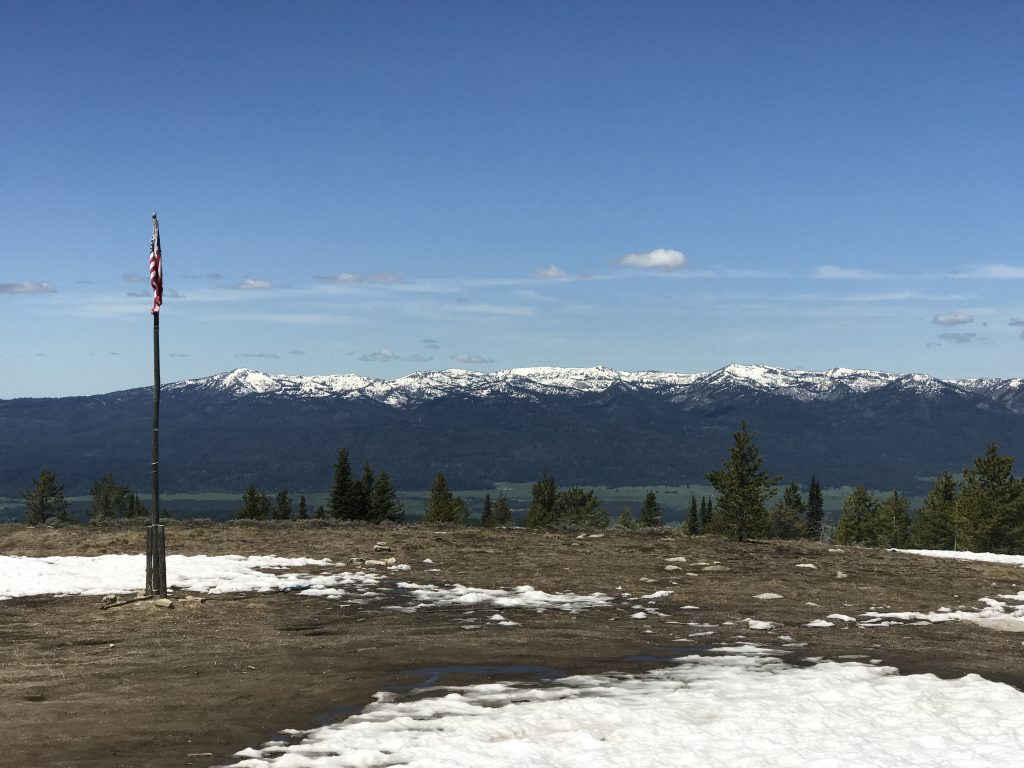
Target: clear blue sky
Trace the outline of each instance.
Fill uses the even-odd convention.
[[[146,385],[151,379],[151,322],[145,281],[152,210],[161,216],[167,296],[161,322],[165,382],[244,366],[285,373],[356,373],[390,378],[415,370],[459,367],[486,370],[542,364],[702,372],[736,361],[817,370],[841,366],[964,377],[1024,375],[1024,2],[178,2],[1,2],[0,10],[0,397],[86,394]]]

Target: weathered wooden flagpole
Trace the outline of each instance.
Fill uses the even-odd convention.
[[[167,590],[166,577],[166,560],[164,527],[160,521],[159,470],[159,419],[160,385],[159,324],[163,288],[162,273],[162,257],[157,213],[153,212],[152,217],[153,231],[150,258],[150,275],[154,296],[151,313],[153,318],[154,385],[153,394],[152,451],[151,471],[152,489],[152,503],[151,522],[147,530],[146,595],[166,597]]]

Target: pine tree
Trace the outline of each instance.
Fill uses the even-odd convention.
[[[783,498],[772,508],[770,516],[770,531],[773,538],[788,539],[796,539],[803,535],[806,525],[805,519],[806,507],[798,486],[795,482],[787,486]]]
[[[555,506],[558,494],[558,490],[552,475],[545,469],[541,477],[532,487],[532,498],[525,522],[526,527],[533,528],[551,526],[555,521]]]
[[[700,529],[702,534],[714,532],[713,523],[713,501],[702,496],[700,508]]]
[[[380,475],[373,481],[369,508],[368,519],[374,523],[390,522],[395,523],[401,523],[405,522],[404,509],[386,471],[381,471]]]
[[[844,501],[842,513],[835,532],[835,542],[839,544],[851,544],[870,545],[874,543],[878,503],[867,491],[863,485],[858,485]]]
[[[900,494],[897,490],[893,490],[892,494],[879,504],[875,517],[873,545],[887,548],[907,546],[911,524],[910,517],[910,500],[905,496]]]
[[[806,538],[820,541],[823,535],[824,517],[824,503],[821,488],[815,476],[812,475],[807,506],[807,520],[805,532]]]
[[[257,489],[251,482],[242,495],[242,506],[236,510],[235,515],[236,519],[244,519],[261,520],[266,519],[270,514],[271,507],[269,498],[267,494]]]
[[[697,504],[696,497],[692,494],[686,525],[687,534],[693,536],[700,534],[700,521]]]
[[[422,520],[423,523],[448,523],[465,524],[468,517],[468,508],[464,501],[455,497],[448,485],[443,471],[438,471],[431,489],[431,495],[426,504]]]
[[[292,501],[287,490],[282,490],[277,493],[272,515],[273,519],[278,520],[285,520],[290,519],[292,510]]]
[[[89,513],[91,520],[98,521],[126,516],[129,507],[132,494],[128,486],[117,484],[110,472],[95,481],[90,488],[90,494],[93,499],[93,506]]]
[[[556,494],[554,516],[548,525],[571,529],[586,528],[606,528],[609,522],[607,512],[600,507],[599,501],[593,491],[585,490],[578,487],[572,487]]]
[[[512,514],[508,500],[503,490],[496,500],[494,509],[495,525],[502,527],[507,527],[513,524]]]
[[[642,509],[639,516],[638,522],[641,527],[660,527],[662,524],[661,509],[654,491],[649,491],[646,495]]]
[[[743,421],[739,432],[734,433],[734,442],[722,469],[709,472],[707,478],[719,493],[715,526],[716,530],[731,538],[742,541],[751,536],[763,535],[768,530],[768,513],[765,505],[768,499],[775,494],[779,478],[770,476],[762,468],[762,460],[757,446]]]
[[[965,469],[959,495],[954,505],[954,526],[957,548],[978,552],[1015,553],[1024,551],[1024,481],[1012,477],[1013,458],[999,454],[995,443],[989,445],[984,455],[975,459],[973,465]]]
[[[32,488],[24,489],[21,494],[26,502],[26,517],[29,525],[37,525],[44,524],[47,520],[54,519],[59,522],[66,522],[68,518],[67,509],[70,504],[65,497],[63,484],[58,484],[55,473],[45,467],[40,470],[39,478],[32,477]]]
[[[953,475],[947,471],[933,481],[933,485],[911,525],[911,545],[917,548],[947,550],[953,550],[956,546],[954,527],[954,509],[958,493],[957,482]]]
[[[307,504],[306,498],[304,495],[300,495],[298,506],[297,517],[299,519],[308,519]]]
[[[340,448],[338,452],[337,459],[334,468],[334,481],[329,495],[328,506],[331,516],[337,519],[354,519],[355,507],[353,496],[353,482],[351,468],[349,462],[349,453],[347,448]]]
[[[327,516],[327,511],[323,505],[318,505],[314,510],[314,517],[317,519],[325,519]]]
[[[128,505],[124,517],[129,518],[143,517],[147,515],[146,507],[142,504],[137,493],[131,493],[128,500]]]
[[[480,525],[482,527],[494,528],[496,524],[493,505],[489,493],[485,495]]]
[[[352,484],[353,519],[363,521],[371,520],[371,500],[375,479],[370,465],[367,461],[363,466],[362,476]]]
[[[617,525],[625,529],[632,529],[636,527],[636,521],[633,516],[630,508],[628,505],[624,505],[618,518]]]

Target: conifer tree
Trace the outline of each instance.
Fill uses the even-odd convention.
[[[507,527],[513,524],[512,514],[508,499],[502,490],[496,500],[494,509],[495,525],[502,527]]]
[[[626,529],[632,529],[636,527],[636,521],[633,516],[630,508],[628,505],[624,505],[618,518],[617,525]]]
[[[290,519],[292,510],[292,501],[286,488],[277,493],[272,515],[273,519],[278,520],[285,520]]]
[[[125,514],[125,518],[130,518],[143,517],[147,515],[146,507],[142,504],[137,493],[131,493],[129,497],[128,504]]]
[[[236,519],[242,519],[263,520],[269,517],[271,509],[270,500],[267,494],[261,491],[257,490],[254,484],[250,483],[242,495],[242,506],[236,510],[235,515]]]
[[[762,467],[763,462],[757,446],[753,440],[754,435],[748,431],[744,420],[739,431],[734,434],[734,444],[730,448],[722,469],[710,471],[706,477],[719,494],[716,515],[715,530],[742,542],[750,536],[764,535],[768,528],[768,513],[765,505],[768,499],[775,494],[779,478],[770,476]]]
[[[691,495],[691,499],[686,525],[687,533],[692,536],[700,535],[700,521],[697,504],[695,495]]]
[[[448,523],[465,524],[468,517],[468,508],[464,501],[455,497],[448,485],[443,472],[439,470],[432,485],[430,497],[427,502],[422,519],[422,523]]]
[[[297,517],[299,519],[308,519],[307,504],[306,498],[304,495],[300,495],[298,506]]]
[[[525,522],[526,527],[532,528],[545,527],[554,524],[556,513],[555,508],[558,492],[553,476],[545,469],[541,477],[532,487],[532,498]]]
[[[783,498],[772,509],[770,517],[770,532],[773,537],[784,539],[796,539],[803,535],[806,524],[804,517],[807,509],[797,484],[793,482],[786,488]]]
[[[90,494],[93,499],[93,506],[89,513],[91,519],[95,521],[118,518],[126,515],[130,504],[131,492],[128,486],[117,484],[110,472],[93,483],[90,489]]]
[[[374,483],[374,476],[369,463],[365,461],[361,477],[352,483],[352,495],[353,520],[367,521],[371,519],[371,500]]]
[[[573,487],[557,493],[556,497],[554,515],[547,525],[570,529],[587,528],[606,528],[609,522],[607,512],[602,508],[594,492],[577,487]]]
[[[824,523],[824,503],[821,488],[815,476],[812,475],[807,506],[806,538],[819,541],[822,539]]]
[[[910,517],[910,502],[908,498],[894,489],[892,494],[881,502],[876,512],[874,528],[874,539],[871,543],[875,546],[886,547],[903,547],[907,546],[911,524]]]
[[[327,512],[326,508],[322,505],[317,505],[314,510],[314,517],[317,519],[323,519],[327,517]]]
[[[643,506],[640,513],[638,522],[641,527],[660,527],[662,524],[661,509],[654,491],[650,491],[646,494]]]
[[[849,544],[872,545],[875,539],[875,529],[878,507],[878,503],[867,491],[863,485],[857,485],[844,502],[841,516],[835,532],[835,542],[839,544]]]
[[[67,509],[70,504],[64,496],[64,484],[58,484],[55,473],[45,467],[40,470],[39,478],[32,477],[32,487],[22,491],[22,496],[26,502],[26,517],[29,525],[37,525],[45,523],[49,519],[54,519],[60,522],[66,522],[68,518]]]
[[[993,443],[988,446],[985,454],[975,459],[972,466],[965,468],[959,494],[954,505],[954,526],[957,548],[978,552],[1015,553],[1024,551],[1024,481],[1012,476],[1013,457],[999,455],[997,446]]]
[[[702,534],[713,532],[713,520],[712,516],[713,508],[710,500],[702,496],[700,507],[700,529]]]
[[[486,493],[484,502],[481,519],[480,523],[481,527],[486,527],[493,528],[496,524],[493,505],[489,493]]]
[[[328,508],[332,517],[339,519],[354,519],[354,508],[352,488],[353,482],[351,468],[349,462],[349,453],[347,448],[340,448],[338,452],[337,459],[334,468],[334,478],[328,501]]]
[[[947,471],[933,481],[933,485],[911,525],[911,545],[916,548],[928,549],[953,550],[956,546],[954,530],[954,510],[958,492],[957,482],[953,475]]]
[[[381,471],[380,475],[373,481],[368,520],[378,524],[384,522],[401,523],[405,522],[404,509],[386,471]]]

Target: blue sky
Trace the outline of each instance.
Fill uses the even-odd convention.
[[[44,2],[0,2],[0,324],[0,398],[97,393],[151,382],[151,324],[145,280],[152,210],[160,213],[167,294],[160,323],[165,382],[241,367],[288,373],[356,373],[389,378],[415,370],[455,367],[488,370],[541,364],[703,372],[737,361],[818,370],[837,366],[923,372],[946,378],[1024,374],[1024,4],[947,2],[387,2]]]

